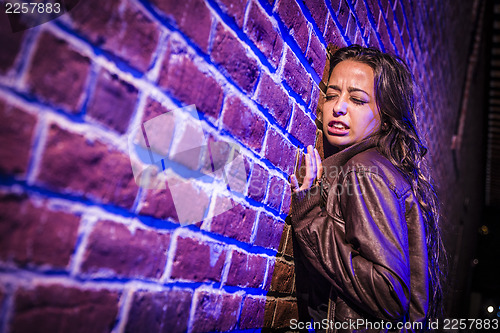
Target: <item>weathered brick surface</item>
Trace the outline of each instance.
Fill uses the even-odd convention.
[[[247,2],[246,0],[216,0],[216,1],[225,13],[226,13],[235,21],[239,28],[241,28],[243,24],[245,13],[245,9]]]
[[[260,213],[259,218],[256,236],[254,244],[260,246],[277,250],[280,242],[282,232],[284,227],[284,223],[272,216],[264,213]]]
[[[0,74],[6,73],[13,65],[19,54],[25,33],[25,31],[15,32],[17,33],[12,33],[11,27],[9,22],[8,15],[2,14],[0,17],[0,45],[2,45],[2,52],[0,52]]]
[[[279,328],[290,327],[290,319],[298,319],[298,310],[296,301],[278,299],[276,303],[276,309],[273,325],[274,328]]]
[[[288,174],[293,170],[294,159],[295,155],[295,150],[293,146],[280,134],[276,131],[272,129],[268,134],[266,146],[265,151],[265,157],[273,164],[281,169]]]
[[[237,251],[232,252],[231,262],[226,283],[229,285],[245,287],[256,288],[261,287],[264,279],[267,263],[266,258],[258,255],[252,255]]]
[[[94,119],[103,124],[120,133],[124,133],[127,129],[132,115],[134,111],[138,93],[137,89],[130,84],[121,80],[117,76],[103,70],[99,74],[96,87],[87,109],[87,114]]]
[[[138,291],[134,293],[132,302],[125,331],[130,333],[149,332],[185,332],[187,329],[192,296],[192,291],[187,291],[174,289],[162,292],[142,291]]]
[[[282,88],[267,74],[263,73],[257,89],[257,93],[256,100],[265,107],[281,127],[286,128],[286,126],[290,117],[292,104],[288,96]]]
[[[313,120],[304,111],[299,105],[295,104],[295,106],[292,118],[291,129],[290,133],[295,137],[306,147],[309,145],[314,145],[316,136],[316,131],[317,127]]]
[[[291,50],[287,49],[284,66],[282,74],[282,79],[286,81],[289,86],[302,98],[306,104],[309,104],[312,84],[311,78],[297,58]]]
[[[90,234],[81,269],[81,271],[87,274],[95,274],[101,276],[110,276],[133,277],[160,278],[163,272],[166,261],[166,254],[170,241],[170,235],[150,230],[137,229],[133,232],[126,226],[122,224],[109,221],[99,221],[95,226]]]
[[[309,10],[316,24],[321,32],[324,32],[327,14],[328,14],[328,9],[326,6],[325,2],[313,0],[302,0],[305,4]]]
[[[326,55],[326,50],[324,46],[323,46],[314,32],[311,32],[311,39],[310,44],[307,51],[306,56],[309,63],[318,75],[318,77],[322,75],[326,60],[325,53]]]
[[[254,164],[251,175],[250,176],[248,188],[248,196],[253,199],[261,203],[265,197],[269,176],[269,172],[264,168],[258,164]]]
[[[210,225],[210,231],[236,239],[243,242],[250,242],[251,233],[256,219],[256,211],[253,209],[236,202],[231,199],[226,197],[218,196],[215,203],[216,211]]]
[[[113,329],[118,311],[118,305],[120,293],[104,289],[79,289],[56,284],[36,286],[32,289],[19,289],[15,295],[15,304],[13,317],[10,323],[10,331],[14,333],[37,332],[108,332]]]
[[[325,35],[325,40],[327,44],[331,43],[336,46],[341,47],[347,46],[347,44],[343,38],[342,39],[342,34],[337,26],[331,17],[328,17],[326,30]]]
[[[115,55],[129,64],[143,72],[147,70],[159,39],[159,27],[144,14],[133,2],[120,0],[111,0],[104,3],[98,0],[89,0],[78,4],[70,13],[75,29],[95,45]],[[125,30],[122,22],[127,22],[128,26]]]
[[[177,214],[176,207],[169,187],[167,182],[165,182],[165,189],[160,189],[154,190],[152,189],[146,190],[145,196],[139,213],[143,215],[148,215],[156,217],[162,219],[166,219],[170,218],[179,223],[179,218]]]
[[[254,0],[250,2],[250,7],[248,17],[244,29],[245,32],[250,38],[264,54],[269,62],[275,67],[279,64],[283,50],[283,39],[271,22],[269,17]]]
[[[213,243],[208,243],[185,237],[179,237],[177,240],[177,246],[175,250],[175,254],[172,269],[171,278],[176,279],[183,279],[193,281],[220,281],[223,267],[225,262],[227,252],[223,246]]]
[[[226,331],[234,329],[236,325],[242,297],[237,294],[228,294],[223,292],[213,293],[205,290],[201,290],[195,292],[195,302],[192,303],[195,308],[192,324],[192,332]],[[213,304],[217,304],[216,308]]]
[[[65,192],[66,191],[105,203],[111,203],[128,208],[132,207],[138,188],[135,184],[129,159],[122,153],[110,149],[99,141],[89,142],[84,136],[67,131],[55,124],[50,124],[47,142],[44,152],[38,177],[38,181],[52,188]]]
[[[0,173],[13,174],[18,174],[22,175],[26,173],[30,156],[31,146],[34,134],[34,131],[37,120],[36,116],[29,113],[13,105],[9,105],[6,101],[0,100],[0,133],[3,133],[0,137]]]
[[[264,312],[266,303],[266,299],[261,297],[255,297],[248,295],[250,296],[246,296],[243,302],[242,307],[240,318],[239,327],[242,329],[260,328],[263,327],[264,321]]]
[[[29,74],[27,78],[27,83],[30,91],[44,100],[58,107],[62,107],[73,113],[79,112],[84,96],[84,89],[90,69],[90,60],[76,51],[65,41],[57,38],[47,33],[43,33],[38,39],[37,47],[29,68]]]
[[[245,48],[235,35],[234,35],[220,23],[217,23],[216,32],[211,51],[211,56],[214,62],[223,67],[226,72],[246,93],[252,92],[260,72],[257,61],[249,56]]]
[[[267,198],[266,199],[266,204],[268,205],[275,210],[278,211],[281,205],[282,200],[284,191],[285,183],[285,182],[282,178],[274,176],[272,176],[270,180],[270,181]]]
[[[207,52],[210,32],[212,21],[212,17],[206,3],[202,0],[173,1],[155,0],[150,1],[161,11],[168,16],[174,19],[177,26],[205,52]]]
[[[262,116],[251,109],[247,105],[243,103],[239,97],[235,96],[230,96],[225,99],[222,120],[224,128],[243,142],[247,146],[257,151],[261,150],[266,128],[266,122]]]
[[[283,260],[276,260],[272,277],[271,287],[271,291],[275,291],[283,293],[291,293],[293,288],[294,278],[294,268],[292,264]]]
[[[297,0],[279,0],[275,8],[279,16],[294,38],[303,53],[307,50],[306,49],[309,37],[309,30],[307,21],[303,15],[296,1]]]
[[[223,93],[220,86],[210,73],[201,71],[199,67],[193,62],[192,55],[188,54],[185,46],[174,40],[170,40],[168,46],[164,61],[161,68],[158,84],[162,88],[167,92],[180,101],[188,105],[193,104],[196,106],[197,110],[213,118],[217,118],[222,105]]]
[[[53,211],[44,206],[34,205],[26,196],[6,195],[0,195],[0,202],[0,244],[0,259],[8,261],[13,261],[22,265],[33,264],[40,265],[47,264],[56,268],[66,268],[74,252],[77,239],[79,223],[79,216],[60,211]]]

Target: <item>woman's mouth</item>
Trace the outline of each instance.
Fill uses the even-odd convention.
[[[328,133],[332,135],[346,135],[349,131],[349,126],[342,122],[333,120],[328,123]]]

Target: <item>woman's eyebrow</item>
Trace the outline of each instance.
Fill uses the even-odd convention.
[[[348,87],[348,92],[353,92],[358,91],[364,93],[369,96],[369,94],[365,91],[359,88],[353,87]],[[341,91],[341,88],[339,86],[335,85],[330,85],[326,88],[330,88],[337,91]]]

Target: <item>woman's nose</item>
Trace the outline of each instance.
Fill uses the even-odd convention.
[[[334,114],[337,116],[345,115],[347,112],[347,103],[341,99],[339,98],[335,104],[334,103],[333,110]]]

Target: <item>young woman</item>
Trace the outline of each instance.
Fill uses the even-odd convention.
[[[299,185],[296,176],[290,176],[293,191],[291,217],[294,234],[294,255],[296,267],[296,286],[300,321],[320,331],[353,332],[422,332],[439,313],[442,297],[439,264],[441,241],[439,233],[436,195],[428,177],[423,170],[423,157],[426,152],[417,130],[412,75],[402,60],[374,49],[354,45],[338,50],[330,59],[330,71],[322,113],[325,159],[321,161],[318,151],[309,146],[306,158],[306,172],[303,183]]]

